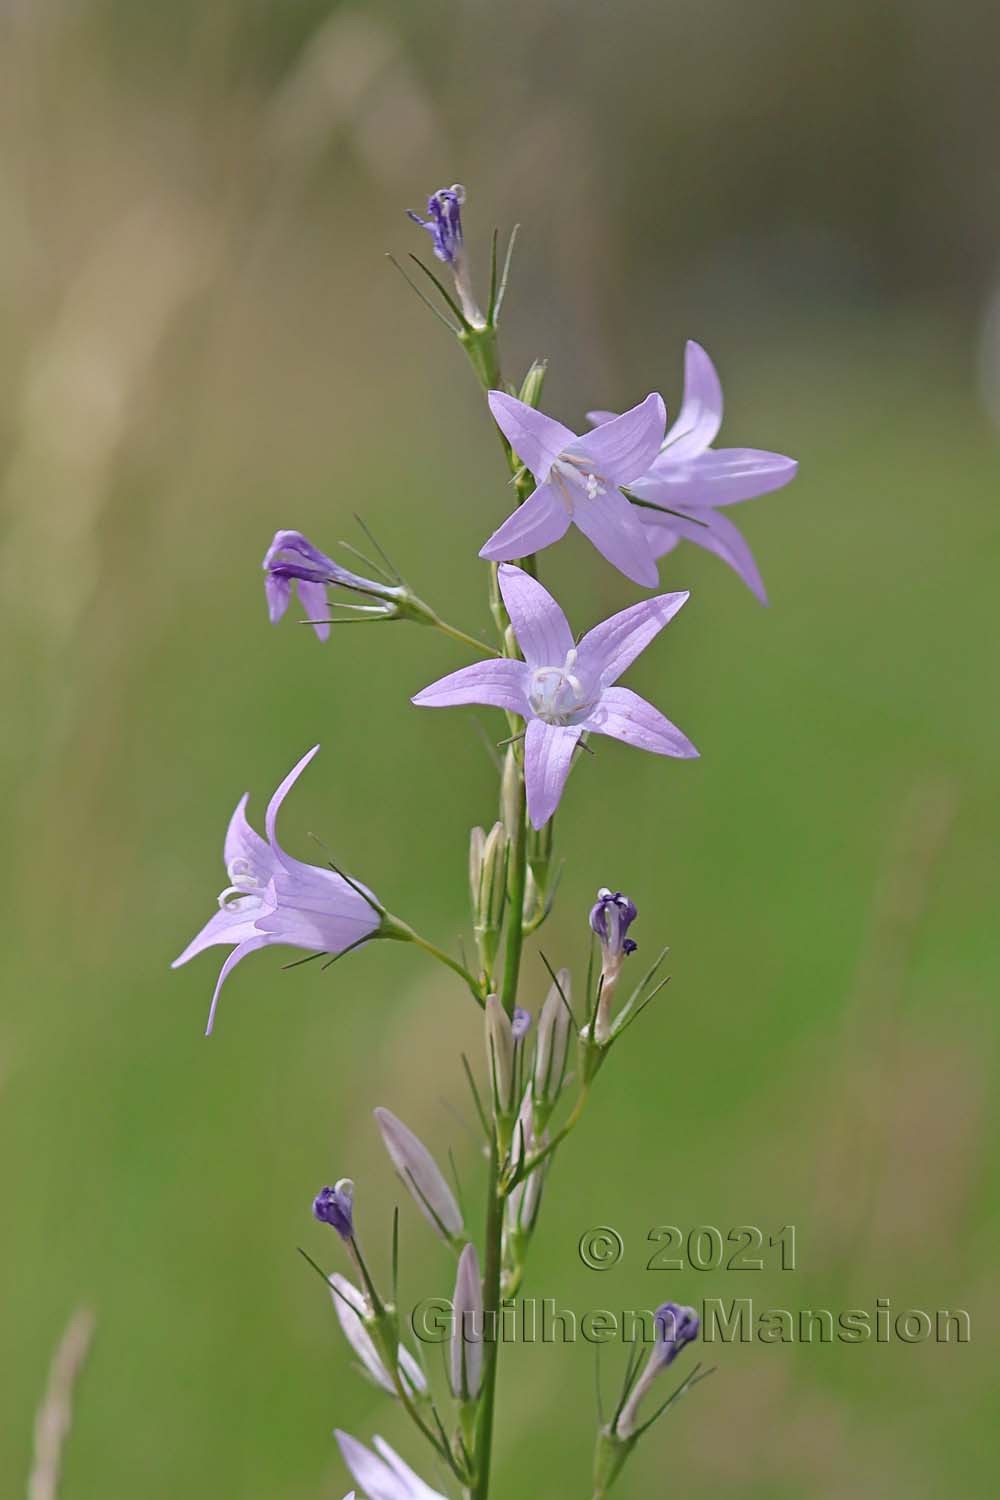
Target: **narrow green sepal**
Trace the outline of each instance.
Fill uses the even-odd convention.
[[[635,1438],[623,1439],[617,1436],[607,1425],[598,1434],[594,1462],[594,1487],[595,1497],[604,1496],[614,1483],[621,1471],[635,1444]]]

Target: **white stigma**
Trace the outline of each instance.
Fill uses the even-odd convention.
[[[574,724],[586,716],[592,706],[592,700],[587,688],[576,672],[577,650],[573,648],[568,652],[563,667],[549,666],[536,668],[531,675],[528,690],[529,704],[535,715],[547,723],[560,726]]]
[[[240,856],[230,861],[227,870],[231,884],[220,893],[217,899],[220,909],[229,913],[249,913],[260,909],[264,903],[261,891],[261,882],[249,860]]]
[[[568,512],[572,515],[575,497],[581,495],[592,501],[607,492],[608,486],[605,480],[593,471],[586,460],[563,452],[551,466],[549,479],[556,484]]]

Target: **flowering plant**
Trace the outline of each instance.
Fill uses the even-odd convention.
[[[476,301],[462,223],[463,189],[456,186],[432,194],[425,217],[410,215],[429,235],[452,286],[413,256],[442,306],[422,297],[450,329],[470,359],[502,442],[516,504],[483,546],[497,645],[487,646],[418,598],[374,541],[378,562],[356,555],[374,576],[361,575],[333,560],[297,530],[278,530],[264,558],[265,593],[272,622],[288,610],[294,589],[321,641],[339,622],[402,619],[442,631],[478,657],[416,693],[421,708],[481,704],[501,710],[507,719],[496,822],[470,834],[469,883],[475,961],[449,955],[390,912],[372,890],[331,862],[317,867],[289,856],[276,838],[278,810],[319,747],[302,756],[270,799],[261,837],[247,821],[245,796],[231,818],[223,849],[227,880],[217,910],[175,962],[181,965],[210,945],[229,946],[212,998],[207,1030],[212,1031],[221,987],[241,958],[264,946],[285,943],[329,962],[377,938],[415,943],[458,976],[483,1014],[484,1072],[479,1084],[467,1068],[488,1161],[482,1235],[477,1244],[447,1179],[426,1146],[386,1107],[374,1111],[389,1158],[427,1224],[457,1256],[445,1406],[421,1361],[402,1336],[397,1293],[398,1222],[393,1234],[391,1291],[378,1287],[359,1244],[353,1183],[345,1178],[317,1193],[312,1214],[341,1240],[354,1278],[323,1272],[344,1337],[373,1384],[400,1403],[436,1456],[444,1484],[471,1500],[486,1500],[490,1490],[501,1302],[520,1288],[554,1157],[583,1114],[595,1077],[620,1039],[662,987],[664,949],[623,1001],[618,995],[635,942],[636,904],[621,892],[602,887],[590,912],[591,960],[584,984],[560,968],[535,1022],[517,1002],[524,944],[546,921],[556,895],[553,822],[568,776],[595,733],[661,756],[685,760],[699,753],[680,729],[619,679],[688,600],[687,592],[656,593],[575,636],[562,609],[538,579],[538,554],[576,525],[610,564],[639,586],[656,588],[658,559],[686,539],[722,557],[763,601],[760,576],[742,536],[718,509],[777,488],[794,477],[795,461],[770,452],[713,448],[722,417],[721,385],[705,350],[687,345],[683,406],[669,431],[663,399],[654,392],[622,415],[595,410],[582,437],[539,410],[546,366],[535,362],[515,389],[501,375],[498,326],[509,277],[513,235],[501,270],[494,233],[486,313]],[[594,1465],[594,1500],[607,1495],[636,1444],[664,1411],[703,1376],[698,1365],[658,1406],[649,1394],[700,1330],[695,1310],[668,1301],[655,1313],[651,1352],[631,1359],[614,1412],[599,1422]],[[441,1497],[378,1436],[372,1449],[338,1430],[338,1444],[360,1494],[371,1500],[433,1500]]]

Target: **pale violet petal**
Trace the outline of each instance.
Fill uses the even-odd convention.
[[[490,391],[488,398],[491,413],[519,459],[533,474],[538,484],[543,484],[553,463],[560,453],[575,441],[576,435],[562,424],[513,397],[499,391]]]
[[[299,597],[304,613],[304,619],[310,622],[319,640],[325,641],[329,638],[331,627],[328,620],[329,606],[325,584],[303,579],[297,579]]]
[[[658,573],[645,532],[636,515],[636,510],[616,488],[594,497],[582,500],[574,506],[573,520],[603,556],[631,580],[646,587],[654,587],[658,581]]]
[[[669,531],[672,536],[692,542],[719,557],[732,568],[763,604],[767,604],[767,595],[760,573],[748,544],[735,525],[726,517],[710,509],[700,509],[696,518],[671,517]],[[652,541],[659,527],[647,526],[647,534]]]
[[[690,458],[706,450],[714,440],[720,428],[723,414],[723,398],[721,384],[714,365],[704,349],[694,341],[688,341],[685,350],[684,394],[680,411],[665,440],[665,447],[676,458]]]
[[[690,740],[657,709],[633,691],[620,687],[612,687],[605,690],[595,711],[584,723],[585,728],[620,740],[635,747],[659,754],[682,758],[696,758],[699,753]]]
[[[584,458],[593,471],[614,485],[626,485],[643,475],[651,466],[663,443],[666,413],[662,397],[652,392],[643,402],[621,415],[601,424],[574,442],[568,450],[568,455]]]
[[[528,712],[525,691],[528,669],[523,662],[498,658],[475,663],[445,676],[415,695],[411,701],[418,706],[441,707],[477,704],[500,707],[523,716]]]
[[[619,413],[601,409],[597,409],[586,412],[587,420],[594,426],[601,425],[612,420],[619,415]]]
[[[573,754],[582,731],[580,726],[551,725],[539,719],[532,719],[527,726],[525,741],[525,779],[528,814],[533,827],[539,830],[551,818],[559,803],[571,765]]]
[[[382,1437],[375,1435],[374,1446],[385,1462],[405,1487],[399,1491],[399,1500],[446,1500],[443,1496],[424,1482],[402,1459]]]
[[[566,507],[559,499],[552,485],[545,483],[538,488],[509,516],[480,549],[479,556],[494,561],[507,561],[528,556],[560,540],[569,527],[570,517]]]
[[[640,498],[669,509],[727,505],[742,502],[782,488],[796,476],[798,462],[782,454],[747,448],[709,449],[691,460],[675,460],[672,449],[665,449],[647,473],[631,487]]]
[[[317,744],[302,757],[283,780],[271,798],[267,808],[265,819],[265,828],[268,841],[279,857],[283,854],[276,837],[276,818],[283,801],[302,773],[318,752],[321,747]]]
[[[524,571],[504,563],[498,571],[501,594],[519,645],[529,667],[562,665],[573,646],[573,635],[561,607],[543,586]]]
[[[271,907],[256,899],[253,907],[240,909],[231,906],[217,910],[177,958],[172,961],[171,968],[178,968],[209,947],[222,944],[237,945],[254,936],[258,930],[255,924],[258,918],[267,914]]]
[[[234,861],[243,861],[245,873],[251,874],[264,886],[270,878],[276,863],[274,855],[267,842],[249,825],[245,812],[249,794],[244,794],[234,811],[228,827],[224,845],[224,861],[227,872],[231,871]]]
[[[602,686],[610,686],[626,669],[677,613],[689,597],[688,591],[654,596],[608,618],[585,635],[579,644],[577,661],[582,672],[599,678]]]
[[[334,1434],[340,1448],[344,1461],[352,1476],[367,1500],[410,1500],[409,1494],[398,1478],[383,1460],[356,1439],[338,1429]]]
[[[263,934],[251,937],[242,942],[227,957],[220,972],[213,995],[206,1027],[206,1035],[211,1035],[214,1027],[215,1017],[222,987],[225,981],[238,963],[251,952],[268,945],[275,940],[268,935]]]

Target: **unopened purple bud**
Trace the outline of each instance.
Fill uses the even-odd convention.
[[[512,1019],[512,1032],[515,1043],[520,1042],[530,1029],[532,1022],[532,1017],[529,1011],[521,1007],[515,1007]]]
[[[590,926],[601,941],[606,957],[619,958],[635,952],[638,945],[626,936],[629,927],[638,915],[634,902],[620,892],[612,892],[607,888],[600,888],[597,900],[590,913]]]
[[[324,1187],[313,1201],[312,1213],[316,1219],[329,1225],[336,1231],[345,1242],[353,1239],[353,1211],[354,1183],[348,1179],[341,1179],[332,1187]]]
[[[458,183],[448,188],[442,188],[433,193],[428,200],[426,220],[412,211],[406,211],[413,221],[430,232],[432,236],[434,253],[437,258],[452,267],[461,260],[464,244],[461,216],[461,209],[465,199],[465,189]]]
[[[667,1301],[658,1308],[655,1315],[656,1345],[653,1356],[658,1368],[668,1368],[687,1344],[697,1339],[700,1329],[700,1318],[693,1308]]]
[[[654,1346],[646,1365],[621,1408],[615,1429],[618,1438],[626,1440],[634,1435],[640,1407],[650,1388],[664,1370],[670,1366],[686,1345],[698,1337],[700,1329],[700,1319],[693,1308],[667,1301],[657,1309],[654,1319]]]

